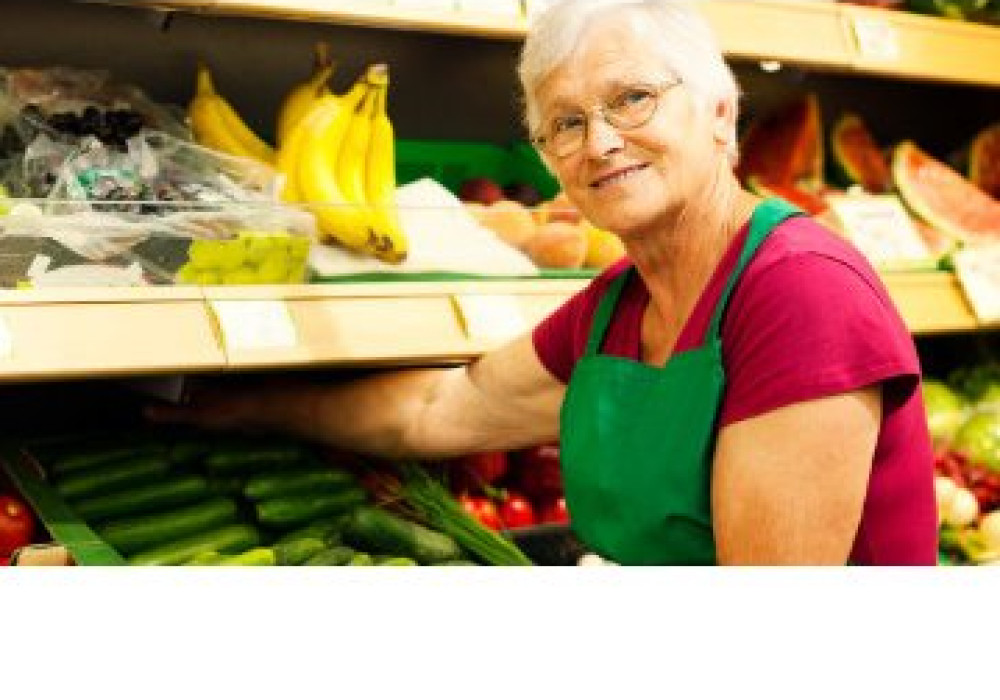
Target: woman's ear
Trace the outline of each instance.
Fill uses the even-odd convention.
[[[714,141],[721,145],[727,145],[734,131],[736,120],[736,106],[733,100],[726,98],[719,98],[715,103],[712,118],[712,132]]]

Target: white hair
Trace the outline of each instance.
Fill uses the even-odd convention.
[[[738,152],[735,126],[739,95],[738,85],[718,46],[715,36],[705,19],[686,0],[558,0],[533,20],[521,53],[518,72],[523,92],[525,116],[528,129],[533,132],[537,127],[539,118],[534,92],[547,76],[572,54],[584,32],[594,20],[620,11],[640,13],[661,39],[647,49],[662,56],[666,64],[706,106],[721,100],[731,101],[734,111],[733,128],[727,142],[727,153],[734,163]]]

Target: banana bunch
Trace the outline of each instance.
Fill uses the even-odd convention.
[[[190,103],[187,112],[195,139],[199,144],[231,155],[249,158],[272,165],[275,155],[274,150],[251,130],[228,101],[216,92],[209,69],[204,63],[200,63],[197,70],[196,94]]]
[[[317,100],[330,94],[328,83],[336,67],[330,56],[330,45],[325,42],[318,42],[315,47],[315,54],[313,71],[309,78],[292,88],[285,97],[279,109],[276,130],[277,143],[279,148],[286,143],[292,129]]]
[[[306,203],[316,217],[322,240],[336,242],[354,251],[370,254],[387,262],[400,263],[407,254],[407,240],[400,226],[394,200],[396,182],[393,128],[387,114],[389,75],[386,64],[377,64],[368,68],[344,95],[320,93],[291,129],[278,151],[275,164],[284,177],[283,198],[287,201]]]

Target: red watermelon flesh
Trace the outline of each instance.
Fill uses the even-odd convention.
[[[822,182],[823,164],[823,144],[821,120],[818,98],[813,94],[808,94],[756,120],[751,124],[740,145],[740,158],[735,171],[742,182],[747,183],[752,176],[769,183],[795,184],[804,181],[818,185]]]
[[[846,113],[838,120],[831,134],[831,148],[833,159],[841,173],[853,184],[859,184],[869,193],[878,194],[890,191],[892,180],[888,162],[862,120],[856,114]]]
[[[967,180],[959,173],[942,162],[933,158],[910,141],[900,143],[894,150],[892,168],[894,181],[906,204],[921,218],[940,231],[960,240],[968,242],[1000,242],[1000,201],[995,200]]]
[[[796,185],[783,183],[767,183],[751,176],[748,182],[748,187],[755,193],[763,197],[779,197],[798,207],[807,213],[814,215],[819,214],[827,210],[829,205],[821,195]]]
[[[979,133],[970,146],[969,159],[969,179],[981,189],[996,199],[1000,199],[1000,122]]]

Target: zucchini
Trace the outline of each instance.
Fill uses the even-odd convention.
[[[196,475],[181,475],[168,477],[155,483],[92,497],[75,503],[72,508],[77,515],[88,522],[104,520],[154,511],[173,506],[184,505],[204,498],[210,492],[206,478]]]
[[[227,566],[275,566],[277,563],[277,557],[274,549],[267,547],[257,547],[241,553],[225,557],[214,565]]]
[[[56,490],[67,501],[77,501],[112,491],[157,481],[169,471],[169,462],[163,454],[143,456],[107,463],[100,467],[71,474],[56,482]]]
[[[261,524],[277,529],[292,528],[324,516],[345,512],[367,500],[367,493],[362,487],[351,487],[335,493],[281,497],[258,502],[255,507],[258,520]]]
[[[94,528],[99,536],[122,554],[127,555],[203,532],[216,526],[234,522],[238,508],[233,500],[222,497],[214,497],[196,504],[158,513],[111,521]]]
[[[349,472],[327,468],[318,470],[315,469],[256,474],[247,480],[243,492],[248,499],[259,501],[285,496],[338,491],[348,487],[358,485],[357,479]]]
[[[344,538],[349,545],[368,551],[405,556],[424,564],[432,564],[461,558],[463,553],[456,541],[447,535],[402,518],[384,509],[372,507],[359,507],[354,510],[345,527]]]
[[[356,553],[352,548],[341,545],[322,550],[305,561],[304,566],[341,566],[348,565]]]
[[[258,546],[261,540],[260,533],[251,525],[241,523],[222,526],[128,556],[129,565],[174,565],[186,562],[192,558],[206,552],[216,552],[220,554],[235,553]]]
[[[204,463],[209,473],[221,476],[252,473],[294,466],[302,462],[307,454],[304,446],[296,444],[283,444],[264,446],[258,446],[252,445],[220,448],[215,448],[205,456]]]
[[[301,565],[307,560],[328,547],[320,538],[301,538],[282,544],[272,545],[276,555],[277,564],[281,566],[296,566]]]

